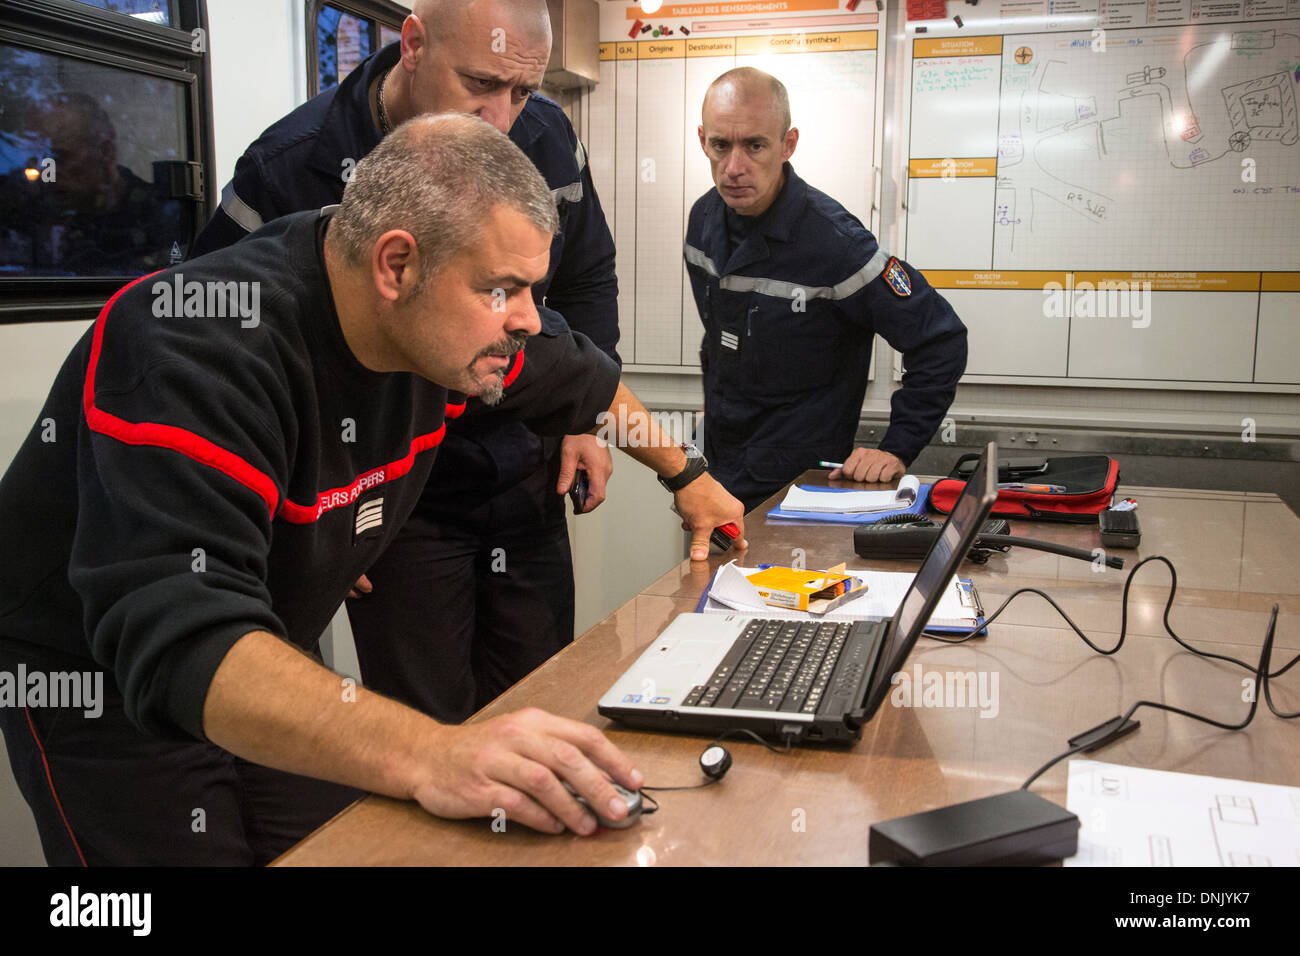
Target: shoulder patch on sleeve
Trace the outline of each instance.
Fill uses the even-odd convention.
[[[904,298],[910,296],[912,289],[909,275],[896,257],[891,257],[884,272],[884,279],[891,290],[897,297]]]

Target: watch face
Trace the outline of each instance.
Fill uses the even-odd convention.
[[[692,442],[684,442],[680,447],[688,459],[701,458],[704,456],[699,448]]]

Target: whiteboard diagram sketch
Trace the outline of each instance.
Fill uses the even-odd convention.
[[[998,151],[993,267],[1003,269],[1108,269],[1291,270],[1300,268],[1300,254],[1293,239],[1294,211],[1300,201],[1300,141],[1295,88],[1300,81],[1300,30],[1235,30],[1208,26],[1160,30],[1126,30],[1099,52],[1090,38],[1043,34],[1022,36],[1005,46]]]

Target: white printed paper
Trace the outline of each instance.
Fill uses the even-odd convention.
[[[1063,862],[1068,866],[1300,866],[1300,788],[1173,772],[1151,770],[1086,760],[1071,760],[1069,766],[1067,808],[1081,819],[1078,852]]]

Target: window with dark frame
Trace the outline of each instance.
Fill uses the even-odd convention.
[[[126,282],[183,260],[208,214],[204,171],[213,167],[205,0],[7,0],[0,8],[0,323],[93,318],[105,301]]]
[[[308,0],[308,77],[311,96],[340,84],[354,68],[367,57],[400,38],[401,24],[410,11],[388,0]]]

